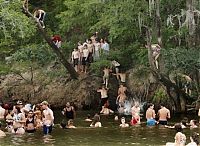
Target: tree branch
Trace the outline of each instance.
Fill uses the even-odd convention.
[[[29,12],[28,7],[27,8],[24,4],[23,7],[23,9],[25,13],[33,19],[37,25],[37,27],[39,31],[43,37],[49,45],[60,60],[61,62],[68,71],[70,75],[73,79],[77,79],[78,78],[78,74],[77,73],[70,63],[69,63],[60,50],[51,40],[51,39],[48,35],[44,30],[41,25],[39,21]]]

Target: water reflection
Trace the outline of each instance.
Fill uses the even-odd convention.
[[[4,138],[0,139],[0,146],[33,146],[31,145],[38,146],[42,145],[51,146],[64,146],[68,145],[79,146],[97,146],[101,145],[106,146],[113,146],[111,145],[120,146],[126,145],[143,146],[151,146],[149,145],[158,146],[165,145],[166,142],[171,142],[174,140],[175,130],[157,126],[153,127],[147,127],[144,120],[140,125],[123,129],[124,128],[119,128],[120,121],[114,121],[114,116],[108,117],[102,117],[102,122],[103,128],[89,128],[90,123],[83,121],[87,113],[76,116],[78,117],[74,122],[77,127],[76,129],[61,129],[56,123],[51,135],[43,135],[41,130],[36,131],[36,133],[32,134],[17,135],[9,134]],[[188,128],[183,131],[186,135],[189,142],[189,137],[191,130]],[[131,116],[127,116],[126,118],[128,122],[131,118]],[[199,132],[199,129],[192,130]],[[179,120],[180,119],[175,119],[174,122]]]
[[[43,143],[46,144],[53,146],[54,146],[55,141],[56,142],[52,135],[44,135],[43,138]]]

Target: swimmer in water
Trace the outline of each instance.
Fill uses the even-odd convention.
[[[127,124],[124,117],[123,118],[122,116],[121,121],[120,127],[123,128],[129,127],[129,124]]]

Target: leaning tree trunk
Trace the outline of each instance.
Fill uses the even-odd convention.
[[[27,6],[23,6],[23,9],[25,13],[33,19],[34,19],[37,24],[37,27],[40,33],[49,45],[60,60],[61,62],[67,70],[72,78],[75,79],[79,78],[78,77],[78,74],[77,73],[70,63],[67,60],[58,47],[52,42],[50,37],[42,27],[40,23],[35,19],[37,18],[33,18],[35,17],[29,12],[28,8],[25,7]]]
[[[175,106],[175,112],[185,112],[185,106],[187,94],[177,85],[170,80],[169,77],[162,72],[162,68],[158,70],[155,66],[154,64],[154,60],[152,56],[151,39],[152,38],[150,30],[148,26],[144,26],[146,29],[147,44],[148,52],[148,57],[151,70],[151,71],[153,75],[158,81],[158,82],[166,87],[167,91],[168,94]],[[156,25],[158,44],[163,47],[162,45],[161,26],[160,8],[160,0],[156,0],[155,3],[156,1]],[[161,60],[161,55],[159,60]],[[164,66],[163,64],[162,66]]]

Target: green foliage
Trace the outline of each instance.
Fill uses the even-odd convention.
[[[168,100],[168,97],[164,89],[162,88],[158,88],[153,97],[153,101],[151,102],[156,103],[160,103],[162,101],[163,102]]]
[[[200,68],[199,57],[200,59],[200,52],[199,54],[200,49],[196,48],[189,48],[191,49],[185,48],[170,48],[168,49],[164,49],[162,50],[164,57],[166,67],[170,73],[170,71],[173,71],[179,70],[181,69],[184,73],[189,74],[194,70]]]
[[[14,61],[21,62],[31,61],[32,62],[37,62],[41,65],[44,65],[48,63],[53,59],[55,59],[55,55],[48,49],[47,49],[48,47],[44,45],[33,45],[31,46],[27,46],[19,50],[12,55]]]
[[[10,66],[4,62],[0,62],[0,75],[4,75],[9,73],[10,71]]]
[[[108,66],[106,67],[110,67],[111,66],[111,62],[107,60],[102,60],[95,62],[91,64],[90,68],[92,72],[96,73],[97,75],[101,75],[104,68],[104,67]]]

